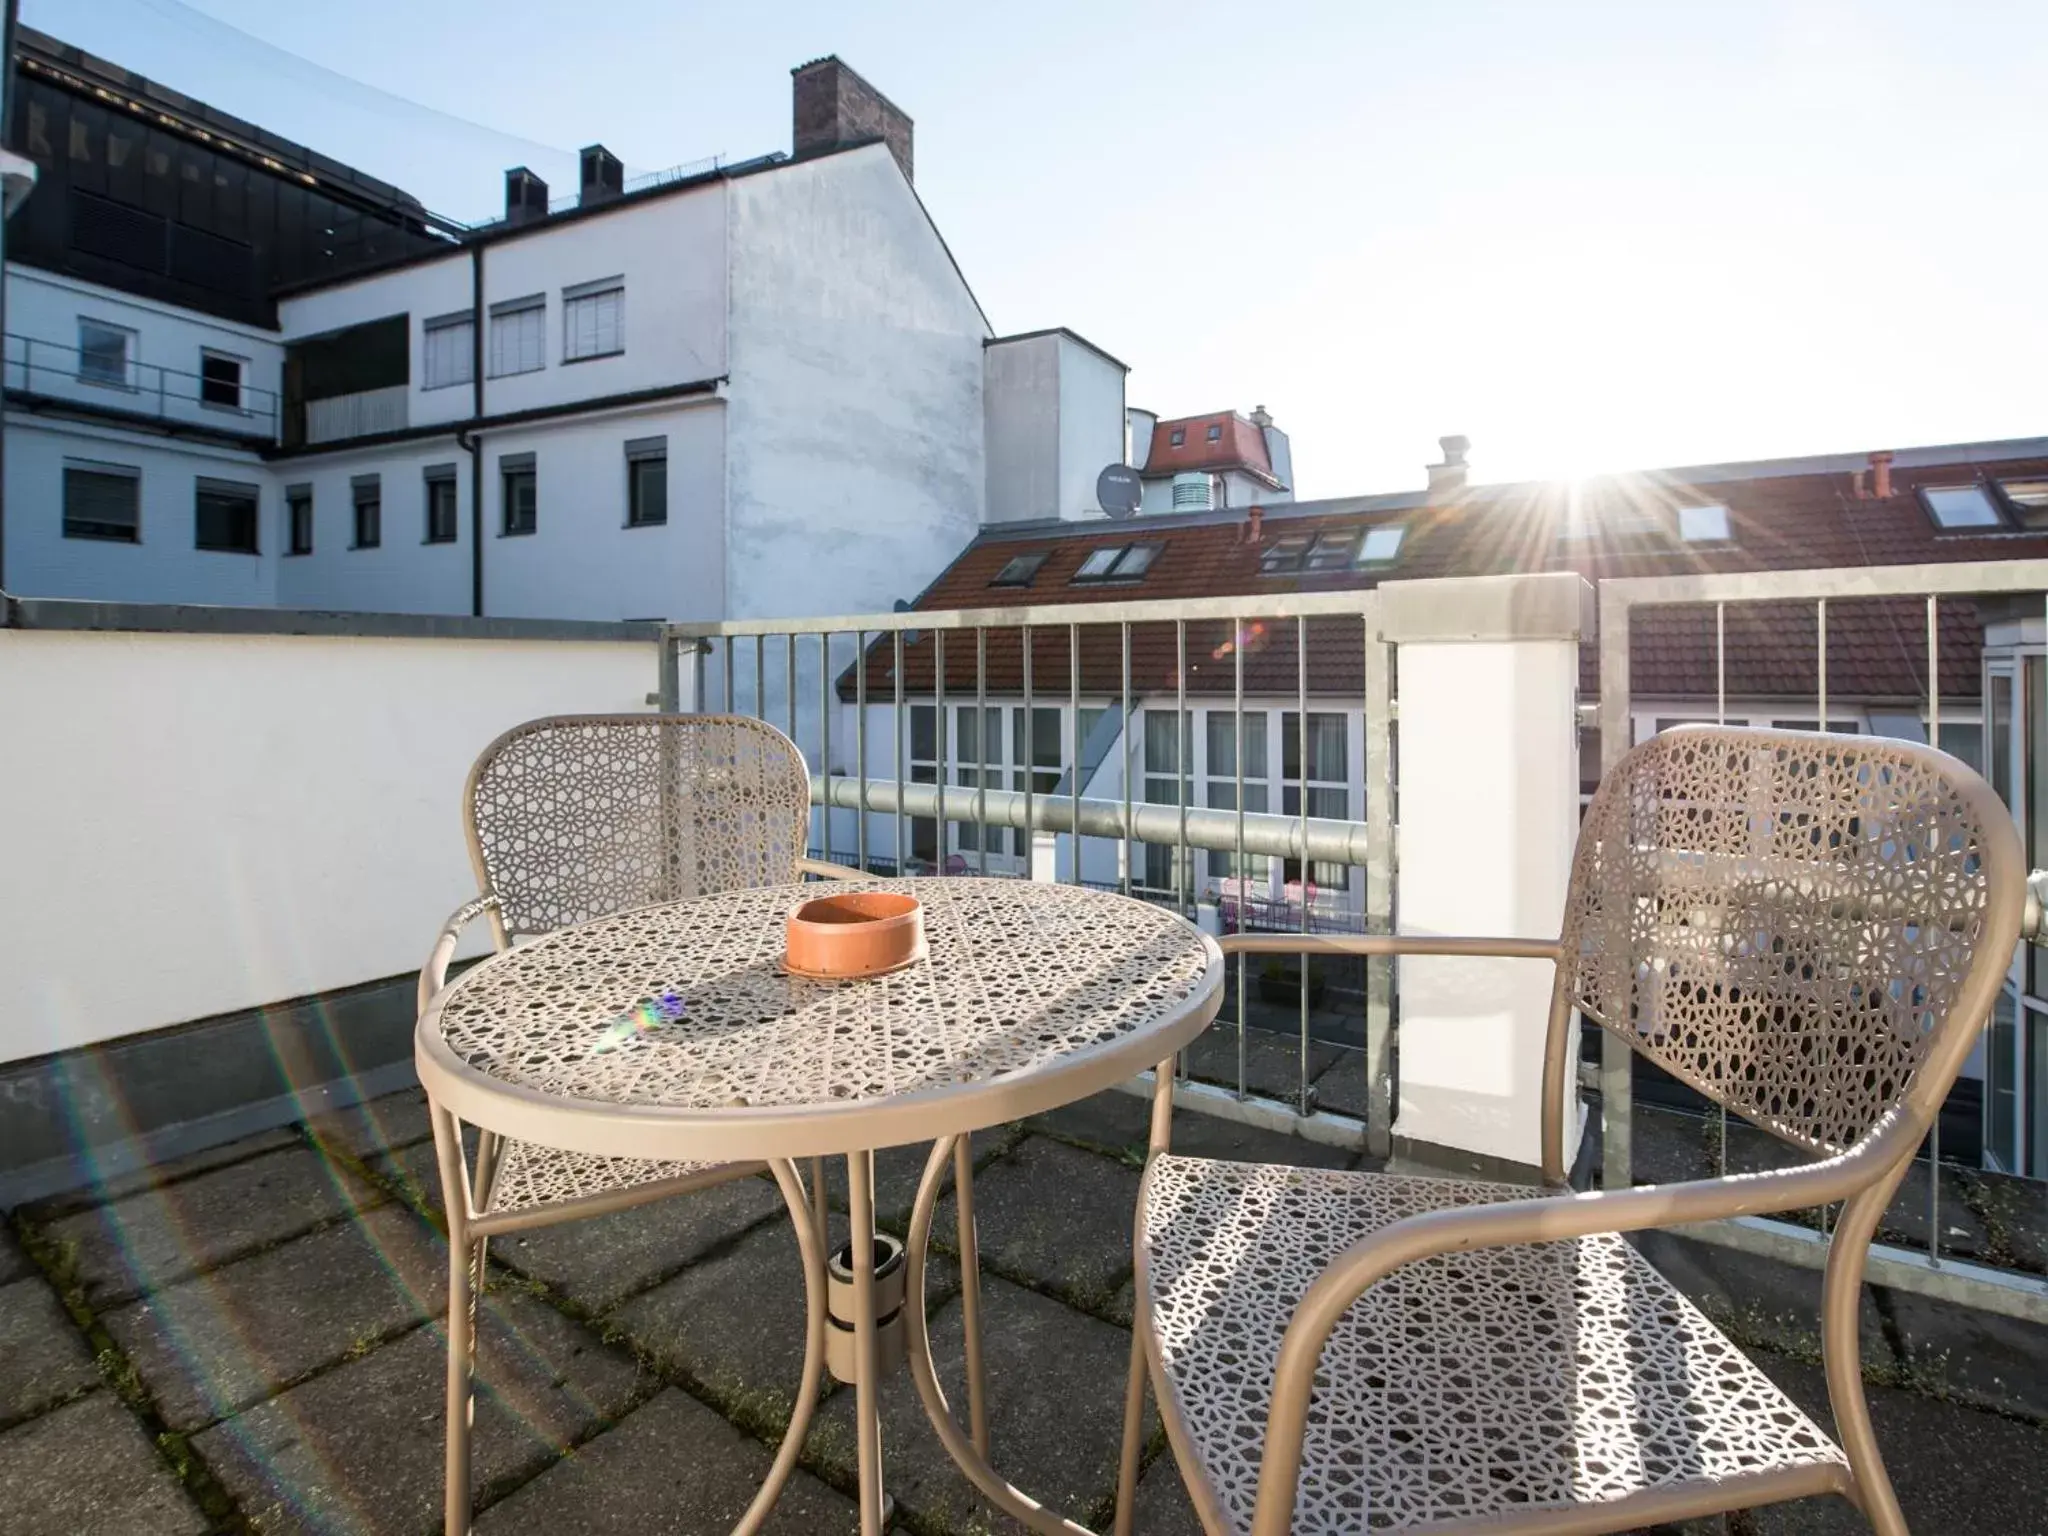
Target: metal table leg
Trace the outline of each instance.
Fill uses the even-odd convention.
[[[753,1536],[765,1524],[796,1465],[804,1444],[818,1397],[825,1365],[827,1231],[818,1218],[792,1163],[781,1159],[768,1164],[783,1195],[798,1242],[805,1279],[806,1301],[806,1345],[802,1378],[789,1424],[767,1476],[731,1536]],[[823,1205],[822,1164],[813,1164],[817,1207]]]
[[[847,1155],[851,1269],[853,1278],[853,1322],[855,1334],[857,1455],[861,1536],[882,1536],[884,1514],[880,1436],[878,1362],[874,1300],[874,1230],[872,1197],[873,1153],[859,1152]]]

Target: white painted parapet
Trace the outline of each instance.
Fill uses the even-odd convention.
[[[1580,636],[1590,630],[1591,588],[1573,573],[1384,584],[1379,590],[1385,635],[1395,645],[1398,704],[1396,932],[1414,934],[1555,938],[1559,931],[1578,822],[1579,778],[1577,704]],[[1527,960],[1414,957],[1398,961],[1400,1073],[1394,1134],[1402,1141],[1530,1165],[1540,1163],[1540,1093],[1552,967]],[[1568,1116],[1567,1147],[1577,1145],[1578,1120]]]

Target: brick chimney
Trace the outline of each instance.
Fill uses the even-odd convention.
[[[1871,453],[1870,463],[1873,474],[1873,495],[1878,499],[1888,499],[1892,494],[1891,471],[1894,455],[1888,451]]]
[[[913,120],[835,55],[829,55],[793,69],[793,155],[799,158],[852,144],[878,139],[885,143],[908,179],[913,180]]]
[[[580,173],[579,206],[590,206],[620,195],[623,189],[623,164],[601,144],[593,144],[580,151]]]
[[[513,226],[545,219],[549,208],[548,184],[523,165],[505,172],[505,221]]]

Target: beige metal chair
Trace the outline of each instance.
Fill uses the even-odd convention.
[[[643,906],[721,891],[794,882],[807,873],[847,879],[857,872],[805,858],[810,804],[809,772],[796,746],[773,726],[739,715],[554,716],[516,726],[486,747],[469,774],[464,797],[468,849],[482,893],[450,916],[418,980],[420,1014],[441,988],[462,932],[480,916],[488,916],[496,949],[572,924]],[[472,1167],[455,1118],[436,1106],[433,1117],[450,1243],[450,1271],[446,1531],[468,1529],[475,1314],[489,1236],[599,1215],[760,1173],[760,1163],[710,1164],[589,1156],[479,1132]],[[740,1531],[764,1519],[794,1460],[801,1434],[794,1434]],[[822,1205],[823,1181],[814,1165],[810,1200]],[[806,1393],[815,1395],[817,1362],[807,1362]]]
[[[1158,1104],[1135,1236],[1138,1317],[1118,1523],[1126,1531],[1137,1464],[1142,1350],[1176,1460],[1210,1533],[1413,1531],[1611,1532],[1830,1491],[1848,1496],[1883,1536],[1907,1532],[1874,1437],[1860,1377],[1857,1308],[1870,1238],[1990,1010],[2018,937],[2025,896],[2023,854],[2007,811],[1976,773],[1930,748],[1869,738],[1711,728],[1672,731],[1628,752],[1602,785],[1583,822],[1558,942],[1247,936],[1223,944],[1243,952],[1502,955],[1555,961],[1542,1108],[1546,1191],[1505,1184],[1218,1162],[1170,1155]],[[1845,1200],[1828,1252],[1821,1321],[1836,1444],[1618,1235],[1670,1224],[1792,1210]],[[1775,1171],[1587,1195],[1564,1191],[1561,1145],[1578,1011],[1699,1091],[1818,1160]]]

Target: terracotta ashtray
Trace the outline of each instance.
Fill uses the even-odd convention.
[[[892,892],[856,891],[820,897],[803,903],[787,918],[785,967],[791,974],[816,979],[848,979],[881,975],[912,964],[926,955],[922,905],[915,897]]]

